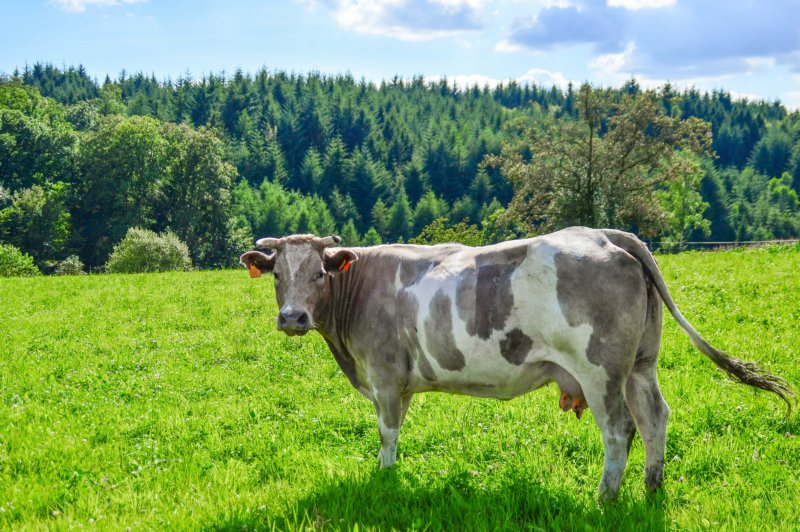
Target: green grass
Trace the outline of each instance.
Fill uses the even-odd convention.
[[[251,280],[244,271],[0,279],[0,529],[63,529],[82,526],[103,529],[347,529],[477,530],[712,529],[800,529],[800,415],[786,420],[778,398],[732,383],[689,344],[672,319],[667,317],[659,372],[662,386],[673,413],[668,434],[666,479],[662,496],[648,497],[643,488],[643,447],[636,439],[619,501],[601,508],[595,500],[603,459],[601,436],[590,414],[579,420],[558,410],[557,390],[551,386],[509,402],[433,394],[416,395],[400,438],[399,461],[391,471],[377,471],[378,435],[373,407],[349,385],[318,335],[291,339],[274,330],[276,307],[270,278]],[[658,257],[673,295],[686,316],[713,344],[800,383],[800,249],[777,248],[742,252],[692,253]]]

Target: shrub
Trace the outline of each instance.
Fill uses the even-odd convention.
[[[34,262],[32,257],[24,253],[14,246],[9,244],[0,244],[0,276],[12,277],[15,276],[33,276],[41,274]]]
[[[483,245],[483,233],[474,225],[468,225],[464,222],[460,222],[450,227],[445,226],[447,218],[441,216],[425,227],[419,235],[408,241],[413,244],[419,244],[430,245],[444,243],[459,243],[470,246],[478,246]]]
[[[249,224],[244,218],[230,218],[226,224],[227,236],[221,261],[211,267],[236,268],[240,268],[239,259],[240,255],[247,251],[253,249],[254,238]]]
[[[187,245],[180,240],[175,234],[169,231],[159,234],[149,230],[138,228],[130,228],[124,238],[116,245],[106,265],[106,271],[110,273],[132,273],[174,271],[187,271],[193,269]]]
[[[84,271],[84,265],[77,255],[71,255],[56,265],[55,273],[58,275],[83,275],[87,272]]]

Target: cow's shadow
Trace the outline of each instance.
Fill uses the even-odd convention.
[[[366,478],[333,480],[328,484],[317,486],[291,510],[271,524],[280,530],[309,529],[351,530],[356,523],[362,528],[385,530],[614,530],[634,528],[638,530],[665,530],[664,495],[647,496],[622,495],[618,501],[600,506],[585,494],[575,494],[524,478],[505,477],[498,485],[476,483],[471,472],[464,471],[443,476],[435,486],[419,486],[412,477],[393,470],[376,471]],[[249,525],[262,526],[266,523],[244,523],[236,521],[236,528]]]

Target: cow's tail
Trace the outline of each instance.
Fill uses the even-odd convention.
[[[709,358],[736,381],[777,394],[787,405],[787,417],[791,414],[792,402],[796,400],[796,395],[790,383],[782,377],[771,374],[754,363],[741,360],[735,357],[731,356],[709,344],[686,319],[677,307],[673,300],[655,260],[645,245],[634,234],[611,230],[605,230],[606,234],[611,243],[623,249],[637,259],[642,265],[644,270],[655,286],[664,303],[674,318],[689,337],[694,346]]]

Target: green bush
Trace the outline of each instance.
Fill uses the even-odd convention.
[[[55,273],[58,275],[83,275],[87,272],[84,271],[84,264],[77,255],[71,255],[56,265]]]
[[[446,217],[440,217],[424,227],[419,235],[409,240],[409,243],[416,244],[431,245],[445,243],[459,243],[470,246],[480,246],[484,244],[483,233],[474,225],[469,225],[464,222],[460,222],[450,227],[445,226],[447,221]]]
[[[108,273],[132,273],[174,271],[188,271],[192,269],[192,265],[187,245],[180,240],[175,234],[169,231],[159,234],[149,230],[138,228],[130,228],[123,240],[116,245],[105,267]]]
[[[8,244],[0,244],[0,276],[12,277],[15,276],[32,276],[39,275],[40,271],[35,265],[32,257],[22,252],[15,246]]]

